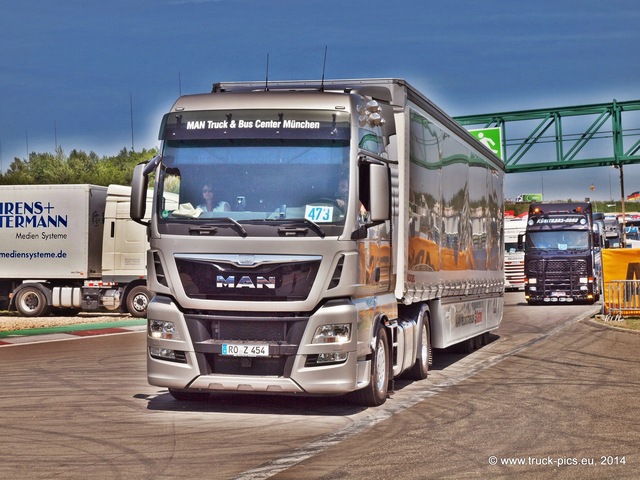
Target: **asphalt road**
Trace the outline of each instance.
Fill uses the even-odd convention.
[[[434,368],[426,382],[397,382],[395,394],[380,408],[363,409],[339,398],[304,398],[227,395],[213,396],[209,402],[192,404],[176,403],[166,391],[146,384],[145,335],[141,332],[0,347],[0,411],[2,415],[0,443],[0,478],[115,478],[306,479],[383,478],[640,478],[640,464],[636,448],[640,441],[640,424],[634,407],[640,392],[639,335],[617,331],[579,320],[589,318],[596,310],[587,306],[527,306],[516,292],[507,295],[505,319],[489,345],[469,355],[454,351],[436,351]]]

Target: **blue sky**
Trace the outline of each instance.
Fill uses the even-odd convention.
[[[0,167],[4,172],[15,157],[26,158],[28,152],[53,152],[57,144],[67,153],[73,149],[93,151],[100,155],[114,155],[124,147],[138,150],[158,146],[157,132],[161,117],[179,94],[208,92],[215,81],[264,80],[268,54],[270,80],[321,78],[325,46],[327,50],[326,78],[397,77],[408,80],[452,116],[640,99],[640,3],[633,0],[516,1],[510,0],[364,0],[67,0],[58,3],[47,0],[0,0]],[[546,198],[620,198],[618,172],[605,168],[508,175],[506,197],[543,191]],[[625,193],[640,190],[640,166],[625,167]]]

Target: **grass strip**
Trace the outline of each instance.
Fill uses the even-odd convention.
[[[21,330],[5,331],[0,332],[0,338],[4,338],[20,336],[40,335],[44,334],[67,333],[76,331],[91,330],[95,330],[111,328],[137,326],[146,324],[147,320],[143,318],[136,318],[136,319],[108,322],[81,324],[66,325],[28,329]]]

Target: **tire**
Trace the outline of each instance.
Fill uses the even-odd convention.
[[[386,400],[388,392],[389,378],[389,347],[387,339],[387,334],[385,328],[380,328],[376,338],[374,352],[373,352],[370,382],[368,386],[355,392],[355,399],[361,405],[371,407],[382,405]]]
[[[418,345],[419,351],[416,361],[409,371],[408,374],[408,378],[415,380],[422,380],[427,378],[429,369],[429,365],[431,358],[431,348],[429,327],[425,312],[425,317],[422,323],[420,344]]]
[[[474,352],[476,348],[475,336],[462,342],[462,348],[463,352],[469,354]]]
[[[209,398],[209,394],[204,392],[192,391],[178,390],[169,388],[169,394],[175,399],[179,401],[196,402],[205,402]]]
[[[125,300],[126,309],[131,316],[139,318],[146,317],[147,313],[147,309],[151,296],[150,291],[143,285],[138,285],[130,289]]]
[[[22,316],[29,317],[37,317],[49,315],[51,307],[47,303],[46,295],[38,288],[34,286],[28,286],[21,289],[16,296],[15,303],[16,309]]]

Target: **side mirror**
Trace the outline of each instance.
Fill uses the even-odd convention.
[[[593,232],[593,246],[599,248],[601,248],[603,243],[601,235],[597,232]]]
[[[371,222],[383,222],[390,219],[390,186],[389,169],[386,165],[380,164],[369,164],[369,190],[370,212],[370,218]]]
[[[140,163],[134,169],[131,186],[130,217],[137,223],[147,226],[150,223],[142,220],[145,216],[146,212],[148,182],[148,175],[145,175],[146,163]]]

